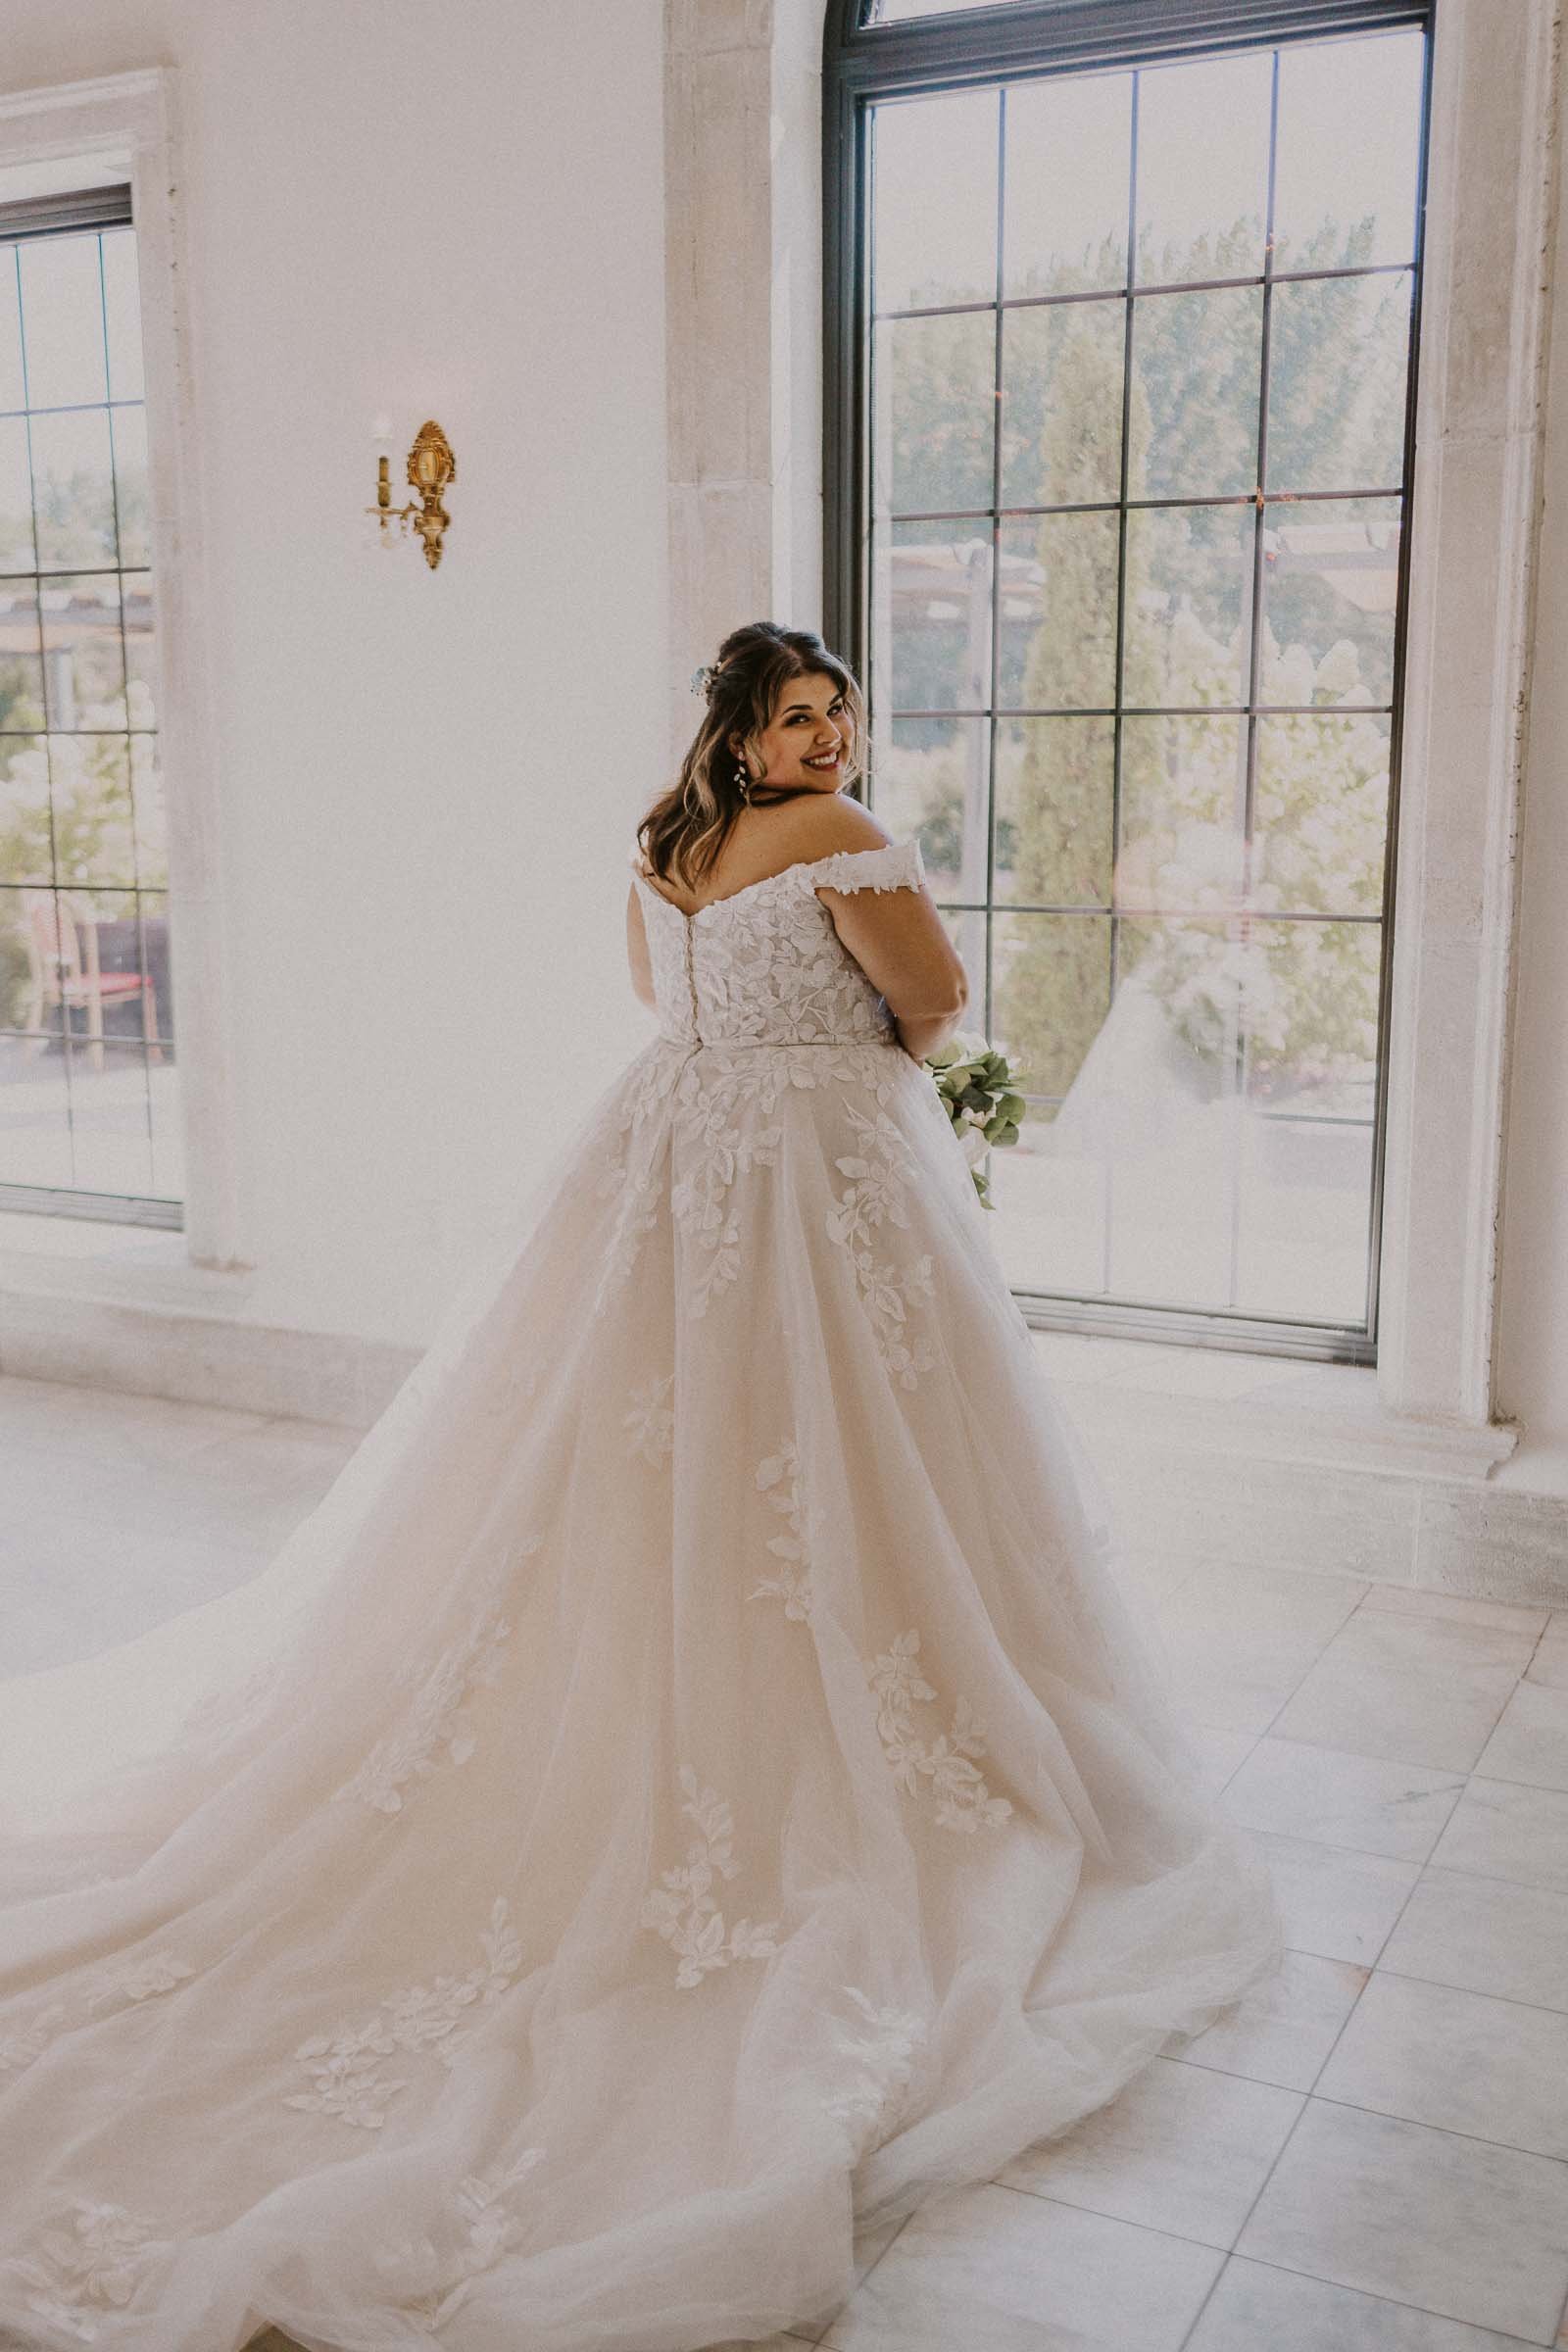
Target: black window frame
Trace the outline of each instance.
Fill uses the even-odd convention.
[[[1084,1292],[1012,1290],[1029,1322],[1041,1328],[1109,1334],[1365,1365],[1376,1363],[1401,748],[1414,509],[1418,352],[1423,295],[1434,37],[1441,0],[1003,0],[1003,4],[878,23],[878,0],[828,0],[823,42],[822,171],[823,288],[823,634],[850,661],[873,700],[868,575],[870,402],[867,298],[869,110],[878,100],[1071,74],[1162,64],[1355,33],[1416,29],[1424,35],[1403,455],[1403,500],[1395,602],[1389,801],[1383,897],[1364,1324],[1135,1303]],[[994,854],[997,710],[992,709],[988,821]],[[993,597],[1002,567],[993,562]]]

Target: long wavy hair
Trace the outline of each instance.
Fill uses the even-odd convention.
[[[757,746],[792,681],[815,671],[833,678],[849,718],[841,792],[862,774],[866,706],[854,672],[811,631],[760,621],[738,627],[723,640],[709,683],[706,713],[682,761],[676,783],[654,803],[635,829],[644,859],[656,878],[692,890],[712,867],[743,807],[766,806],[798,796],[810,787],[776,787],[754,782],[744,801],[735,780],[736,759],[728,738],[739,734],[747,753],[761,758]]]

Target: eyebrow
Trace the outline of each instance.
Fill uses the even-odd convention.
[[[781,715],[788,715],[797,710],[810,710],[815,707],[805,703],[797,703],[787,707]],[[830,701],[843,700],[842,690],[836,690]]]

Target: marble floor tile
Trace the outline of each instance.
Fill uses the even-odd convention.
[[[1559,1611],[1552,1615],[1539,1642],[1526,1675],[1528,1681],[1561,1689],[1568,1688],[1568,1612]]]
[[[1157,2058],[1107,2106],[1086,2119],[1067,2135],[1026,2151],[998,2176],[1000,2182],[1092,2211],[1218,2247],[1231,2246],[1303,2103],[1299,2094]]]
[[[1233,1567],[1200,1568],[1159,1605],[1157,1632],[1180,1702],[1205,1724],[1258,1735],[1267,1729],[1359,1599],[1366,1587],[1352,1581],[1309,1576],[1286,1570],[1267,1573]]]
[[[1200,1785],[1211,1797],[1217,1795],[1256,1744],[1257,1734],[1239,1732],[1189,1720],[1185,1729],[1201,1762]]]
[[[1568,1688],[1524,1680],[1516,1687],[1474,1768],[1485,1777],[1568,1791]]]
[[[1420,1877],[1421,1865],[1337,1847],[1307,1838],[1251,1830],[1249,1840],[1267,1863],[1280,1903],[1287,1946],[1297,1951],[1369,1967],[1376,1960]]]
[[[1237,2242],[1243,2255],[1537,2343],[1551,2343],[1568,2287],[1568,2164],[1315,2098],[1309,2101]]]
[[[1529,1634],[1533,1638],[1541,1636],[1550,1614],[1545,1608],[1491,1600],[1404,1586],[1373,1584],[1360,1606],[1360,1613],[1382,1612],[1446,1620],[1464,1625]]]
[[[1381,1972],[1374,1975],[1314,2085],[1318,2095],[1544,2155],[1568,2159],[1568,2016],[1522,2003]]]
[[[855,2289],[861,2285],[906,2226],[907,2217],[903,2217],[872,2230],[858,2231],[855,2237],[853,2252]],[[799,2320],[789,2332],[805,2339],[815,2345],[845,2308],[844,2303],[808,2318]]]
[[[822,2339],[829,2352],[1178,2352],[1225,2257],[1217,2250],[992,2183],[929,2202],[911,2217],[895,2244]]]
[[[1568,1892],[1481,1878],[1428,1864],[1379,1957],[1377,1969],[1568,2013]]]
[[[1183,2352],[1517,2352],[1522,2340],[1239,2257],[1230,2259]]]
[[[1461,1796],[1465,1776],[1356,1755],[1307,1743],[1264,1737],[1226,1786],[1221,1807],[1242,1827],[1307,1838],[1399,1860],[1422,1862],[1429,1857]]]
[[[1469,1771],[1475,1766],[1536,1646],[1534,1633],[1385,1611],[1359,1611],[1339,1632],[1298,1686],[1271,1727],[1274,1736],[1439,1770]]]
[[[1166,2047],[1183,2062],[1298,2091],[1310,2089],[1367,1981],[1368,1971],[1358,1965],[1287,1950],[1282,1968],[1273,1979],[1245,1995],[1230,2018],[1223,2019],[1183,2044],[1173,2040]]]
[[[1429,1859],[1445,1868],[1568,1891],[1568,1793],[1473,1776],[1453,1810]]]

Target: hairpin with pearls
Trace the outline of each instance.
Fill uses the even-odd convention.
[[[711,688],[717,673],[717,664],[706,663],[693,672],[690,682],[692,692],[706,697],[710,695]]]

